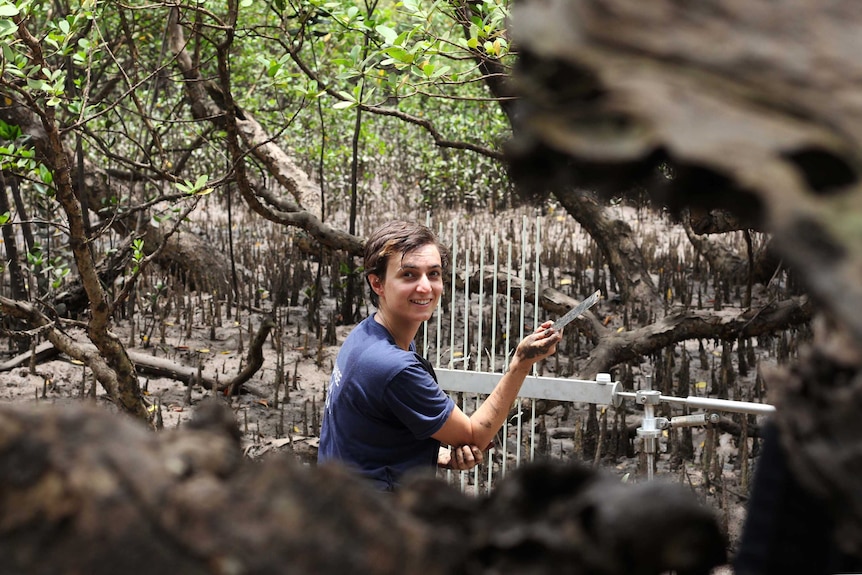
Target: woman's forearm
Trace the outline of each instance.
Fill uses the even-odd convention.
[[[527,366],[508,370],[493,391],[470,417],[473,440],[472,444],[484,447],[490,444],[497,432],[503,425],[507,418],[512,405],[516,399],[525,380],[532,366]]]
[[[456,407],[442,428],[433,437],[450,446],[475,445],[483,448],[490,443],[507,418],[510,408],[517,397],[527,376],[536,362],[554,353],[561,338],[560,333],[549,329],[551,322],[546,322],[529,335],[518,345],[508,369],[492,392],[470,417]]]

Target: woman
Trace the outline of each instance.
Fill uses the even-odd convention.
[[[472,416],[467,417],[439,387],[430,365],[416,353],[414,337],[423,322],[431,318],[443,291],[443,276],[448,263],[447,252],[430,229],[420,224],[404,221],[392,221],[373,232],[366,243],[364,269],[376,312],[356,326],[341,346],[331,378],[322,428],[318,458],[320,462],[339,460],[353,467],[383,490],[394,490],[406,473],[441,466],[457,469],[469,469],[482,462],[482,452],[477,446],[488,446],[508,415],[509,410],[533,364],[554,353],[562,336],[547,322],[520,342],[507,371],[494,390]],[[438,456],[441,443],[454,447],[451,457]]]

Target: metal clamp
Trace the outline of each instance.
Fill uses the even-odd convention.
[[[767,415],[775,412],[775,407],[768,404],[707,398],[692,396],[681,398],[661,395],[659,391],[652,389],[652,375],[645,375],[645,388],[634,392],[625,392],[616,387],[613,391],[613,405],[618,407],[626,397],[634,399],[636,403],[643,406],[643,417],[641,425],[637,430],[637,436],[642,439],[644,452],[647,460],[647,478],[652,480],[655,455],[658,451],[658,441],[663,430],[676,427],[687,427],[719,423],[720,417],[717,413],[702,413],[668,418],[655,416],[655,406],[663,402],[673,405],[680,405],[688,407],[757,415]]]

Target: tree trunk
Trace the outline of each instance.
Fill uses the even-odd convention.
[[[831,499],[841,519],[837,531],[844,549],[862,556],[862,428],[855,405],[862,403],[862,239],[858,223],[862,202],[862,110],[858,103],[862,62],[854,35],[862,23],[862,16],[855,1],[810,2],[750,0],[743,9],[733,0],[681,3],[670,0],[548,0],[520,3],[512,17],[521,52],[517,80],[524,105],[514,170],[530,183],[587,186],[614,194],[625,192],[640,175],[660,170],[669,175],[663,185],[647,189],[657,201],[676,211],[687,206],[704,214],[716,209],[731,211],[738,220],[771,234],[776,252],[804,285],[822,312],[811,348],[783,372],[773,375],[782,391],[776,416],[793,467],[809,488]]]
[[[657,575],[669,571],[704,573],[725,561],[725,543],[712,512],[699,504],[687,487],[661,483],[626,485],[581,466],[535,465],[510,472],[492,497],[468,496],[437,480],[415,478],[394,494],[382,494],[340,465],[302,466],[288,457],[271,457],[255,463],[244,458],[232,412],[217,399],[201,404],[192,421],[182,429],[154,433],[133,421],[90,406],[70,406],[61,410],[0,408],[0,544],[4,572],[34,575],[113,574],[138,575],[166,573],[218,575],[228,573],[270,574],[287,573],[399,575],[486,574],[490,572],[584,575],[588,573]],[[684,530],[688,537],[683,553],[667,541],[666,534]]]
[[[15,300],[28,300],[25,284],[23,271],[20,262],[16,236],[11,225],[2,225],[2,233],[10,279],[11,293]],[[8,198],[5,177],[0,172],[0,214],[12,213]],[[30,337],[19,337],[17,344],[17,348],[20,353],[30,348]],[[11,318],[12,325],[6,326],[17,331],[21,328],[19,319]]]
[[[648,271],[639,246],[629,225],[623,221],[609,218],[605,209],[588,193],[572,189],[557,191],[555,195],[566,210],[584,228],[597,244],[605,259],[611,273],[617,281],[622,293],[623,301],[637,301],[647,306],[660,308],[661,297]]]
[[[39,129],[32,131],[44,137],[34,141],[45,163],[52,171],[56,200],[64,212],[68,228],[69,244],[81,281],[90,303],[91,316],[87,325],[87,335],[97,348],[105,364],[99,363],[93,371],[95,376],[111,397],[126,411],[145,420],[148,414],[133,366],[119,340],[109,332],[112,309],[100,282],[86,232],[83,214],[71,177],[71,163],[62,143],[60,129],[55,120],[53,107],[47,107],[26,112],[24,116],[32,121],[34,114],[38,114]],[[19,39],[28,47],[35,62],[39,65],[46,65],[42,58],[41,46],[24,25],[20,23],[17,32]]]

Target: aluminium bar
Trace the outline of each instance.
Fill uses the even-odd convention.
[[[600,383],[593,380],[582,380],[535,376],[527,376],[519,394],[519,398],[557,400],[563,401],[612,405],[620,382]],[[487,395],[491,393],[501,378],[502,373],[480,372],[471,372],[441,368],[436,371],[441,388],[448,392],[461,392]]]
[[[775,412],[774,405],[753,402],[729,400],[695,396],[690,396],[683,398],[679,397],[660,395],[660,401],[671,404],[693,408],[709,410],[757,415],[768,415]],[[621,392],[617,393],[618,397],[625,399],[636,399],[637,395],[635,392]]]

